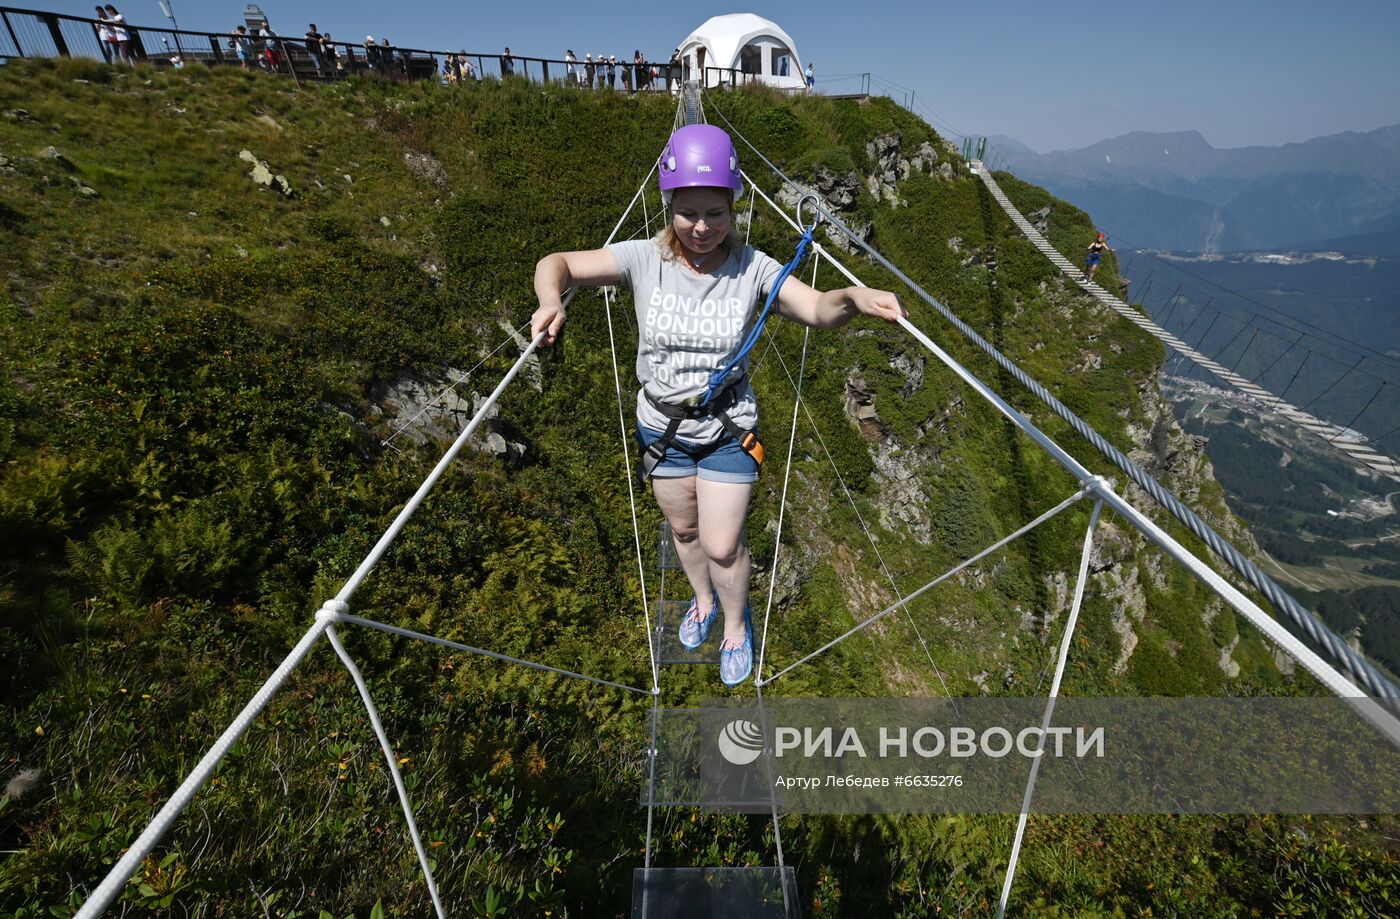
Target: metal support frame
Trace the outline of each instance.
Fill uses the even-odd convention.
[[[66,58],[71,56],[65,39],[60,28],[57,15],[50,13],[41,13],[37,16],[46,26],[55,45],[58,55]]]
[[[13,43],[18,57],[25,57],[23,47],[19,41],[7,12],[0,10],[0,16]]]

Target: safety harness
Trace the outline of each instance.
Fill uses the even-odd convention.
[[[743,362],[758,342],[769,314],[783,284],[807,255],[817,223],[815,221],[803,234],[797,245],[795,255],[783,268],[774,280],[764,306],[749,332],[729,361],[722,367],[712,370],[706,389],[696,402],[686,405],[675,405],[663,402],[643,388],[642,393],[649,403],[669,421],[661,436],[642,450],[638,471],[643,482],[651,477],[655,469],[663,460],[683,421],[709,417],[717,419],[728,435],[733,437],[760,468],[764,458],[764,449],[755,431],[742,428],[728,414],[738,399],[741,388],[738,384],[744,379]]]

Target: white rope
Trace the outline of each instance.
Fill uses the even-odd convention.
[[[1094,505],[1086,531],[1073,600],[1060,645],[1056,667],[1042,721],[1038,747],[1032,763],[997,911],[997,919],[1003,919],[1009,898],[1030,809],[1030,805],[1049,728],[1085,592],[1093,545],[1093,537],[1103,504],[1099,499]]]
[[[900,589],[875,539],[825,441],[805,401],[801,396],[799,384],[794,380],[781,351],[777,350],[778,359],[786,376],[797,392],[797,402],[806,417],[841,488],[894,595],[899,597]],[[930,666],[942,688],[945,697],[953,698],[941,671],[937,665],[915,619],[909,610],[903,609],[906,615],[903,619],[913,630]],[[819,252],[817,262],[824,254]],[[769,348],[773,343],[770,335]],[[956,713],[957,709],[955,700],[953,704]]]
[[[790,430],[789,446],[785,466],[774,545],[774,553],[757,662],[755,668],[755,689],[761,713],[763,712],[763,682],[761,678],[769,624],[777,576],[785,511],[796,439],[798,412],[801,401],[801,386],[805,373],[805,366],[811,328],[804,327],[799,371]],[[784,899],[785,914],[796,912],[788,901],[788,885],[781,882],[785,862],[781,839],[780,823],[769,751],[765,746],[764,757],[778,871]],[[814,261],[813,282],[815,287],[818,265]],[[770,331],[769,347],[772,348],[774,332]],[[761,719],[766,737],[766,719]],[[751,201],[750,228],[752,225],[752,205]]]
[[[769,578],[768,593],[764,613],[757,664],[755,668],[755,684],[762,686],[762,670],[765,656],[769,622],[774,598],[781,547],[785,511],[796,438],[798,415],[801,404],[802,383],[805,377],[805,365],[811,328],[804,326],[799,371],[794,386],[795,393],[788,449],[784,472],[774,545],[773,562]],[[812,288],[816,287],[820,262],[814,258]],[[751,229],[754,197],[750,197],[749,228]],[[774,332],[769,330],[769,348],[772,349]],[[768,353],[766,349],[760,360]]]
[[[520,335],[523,330],[529,327],[528,321],[515,329],[511,336],[507,336],[500,344],[468,370],[460,374],[455,380],[445,387],[419,410],[416,414],[392,431],[388,438],[381,441],[381,446],[390,446],[393,440],[413,426],[413,424],[446,395],[468,380],[473,373],[499,352],[508,344],[515,340],[514,336]]]
[[[609,291],[605,287],[604,292],[605,309],[618,412],[620,433],[638,567],[642,605],[653,679],[652,692],[659,696],[659,667],[650,617],[650,608],[646,588],[646,581],[637,510],[624,407],[616,349]]]
[[[785,866],[784,853],[781,840],[779,816],[774,788],[777,786],[772,771],[771,750],[766,744],[763,750],[763,755],[770,798],[770,807],[774,836],[777,863],[780,879]],[[769,736],[765,712],[762,682],[756,682],[755,689],[759,708],[762,736]],[[782,884],[786,915],[796,915],[801,912],[788,904],[788,893],[787,884]]]
[[[800,384],[793,379],[780,350],[777,353],[785,374],[797,393],[797,401],[816,435],[826,457],[835,474],[885,577],[896,597],[901,592],[874,538],[826,444],[820,430],[801,396]],[[952,696],[940,668],[936,664],[922,632],[912,614],[906,608],[904,620],[913,630],[931,668],[939,682],[945,697]],[[802,233],[803,228],[768,196],[759,191],[752,178],[745,173],[741,173],[755,194],[751,197],[749,225],[751,231],[753,208],[759,196],[795,229]],[[823,257],[849,279],[859,286],[865,286],[814,241],[814,288],[818,268]],[[774,344],[770,331],[768,347],[758,361],[759,366]]]
[[[758,660],[754,672],[756,685],[762,686],[762,673],[771,612],[774,599],[782,539],[784,518],[797,431],[797,424],[801,395],[801,386],[805,370],[810,327],[803,330],[803,343],[797,385],[797,396],[794,402],[789,443],[782,485],[774,545],[772,568],[770,574],[759,647]]]
[[[909,594],[899,598],[895,603],[859,623],[840,636],[789,665],[766,680],[761,681],[759,685],[767,685],[796,667],[818,656],[852,635],[865,629],[924,593],[1049,520],[1089,494],[1092,489],[1086,486],[1040,516],[973,556],[965,560]]]
[[[399,533],[476,430],[509,384],[543,340],[545,334],[543,330],[533,339],[446,452],[363,560],[358,568],[337,594],[336,599],[347,603]]]
[[[745,231],[745,246],[749,245],[752,230],[754,209],[757,197],[751,193]],[[753,187],[753,183],[750,179],[750,186]],[[814,269],[814,279],[815,277],[815,267]]]
[[[799,397],[799,403],[847,500],[894,595],[899,596],[901,591],[883,556],[875,539],[826,443],[820,430],[805,401]],[[945,697],[953,698],[939,667],[936,663],[911,612],[904,608],[906,615],[904,619],[913,629],[931,667],[942,688]],[[792,375],[780,351],[776,351],[780,364],[788,378],[792,382]],[[954,701],[954,711],[958,710]]]
[[[652,695],[651,691],[636,687],[500,653],[401,627],[345,613],[339,617],[339,621],[360,625],[395,635],[445,647],[531,668],[643,695]]]
[[[318,612],[317,619],[192,770],[143,831],[114,865],[75,915],[75,919],[92,919],[105,911],[121,892],[128,880],[215,770],[231,748],[237,742],[329,626],[333,619]],[[322,613],[337,601],[328,601]]]
[[[647,750],[649,769],[648,775],[647,818],[644,851],[644,868],[650,869],[653,835],[653,819],[655,806],[656,776],[656,761],[659,754],[657,736],[660,715],[659,696],[654,694],[652,698],[650,741]],[[644,909],[643,916],[647,915]]]
[[[327,639],[352,677],[366,710],[373,730],[384,754],[404,815],[408,830],[434,906],[438,919],[444,919],[445,914],[413,813],[411,803],[398,766],[397,758],[387,736],[367,685],[360,670],[341,642],[333,626],[327,628]]]

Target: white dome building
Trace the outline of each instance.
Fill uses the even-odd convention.
[[[737,13],[712,17],[689,35],[679,47],[685,79],[701,80],[706,87],[739,82],[760,82],[782,89],[801,89],[805,87],[802,65],[792,38],[775,23],[752,13]],[[740,74],[711,70],[707,73],[706,68],[721,68],[726,71],[740,71]]]

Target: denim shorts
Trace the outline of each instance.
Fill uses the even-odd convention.
[[[663,459],[655,468],[652,478],[679,478],[696,476],[707,481],[741,484],[754,483],[758,478],[758,465],[750,455],[744,451],[735,438],[726,434],[721,440],[707,444],[698,444],[678,438],[672,440]],[[661,438],[663,432],[638,425],[636,433],[639,449],[643,449]]]

